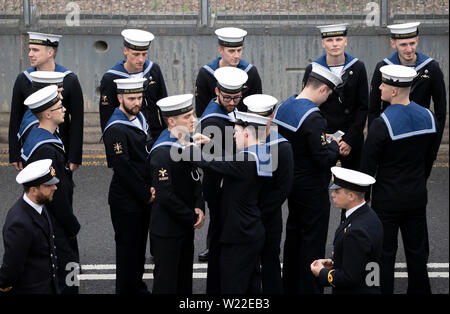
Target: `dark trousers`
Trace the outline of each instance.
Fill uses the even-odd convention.
[[[192,294],[193,257],[194,253],[194,230],[193,232],[181,237],[165,238],[151,234],[151,244],[153,249],[155,266],[154,270],[153,293],[156,294]]]
[[[208,204],[209,206],[210,218],[209,226],[208,230],[209,242],[208,264],[206,286],[206,293],[212,295],[216,295],[220,294],[220,251],[221,245],[219,241],[220,235],[219,208]]]
[[[116,294],[131,294],[148,293],[147,287],[142,278],[144,271],[146,246],[147,242],[147,237],[149,226],[149,217],[150,213],[148,209],[144,209],[139,212],[128,212],[124,209],[111,207],[111,214],[112,222],[115,234],[116,250]]]
[[[220,294],[254,294],[260,291],[254,291],[255,287],[254,283],[259,277],[257,270],[259,263],[261,251],[264,243],[264,238],[259,239],[261,240],[247,243],[237,244],[221,243],[220,252]]]
[[[261,266],[262,286],[264,294],[281,294],[283,289],[281,273],[280,258],[280,246],[282,235],[282,228],[281,207],[280,210],[280,217],[276,215],[269,217],[275,221],[264,223],[265,227],[265,240],[261,255]],[[280,221],[281,227],[273,226],[273,223],[278,221],[278,217]]]
[[[349,155],[345,157],[341,156],[340,157],[341,167],[359,171],[360,170],[360,166],[362,153],[362,142],[360,146],[361,147],[352,147],[352,150],[351,150]],[[330,179],[331,177],[331,170],[330,172]]]
[[[77,283],[78,282],[76,277],[79,273],[80,270],[79,265],[80,260],[79,257],[78,243],[76,238],[60,237],[56,237],[54,241],[56,247],[57,265],[57,276],[59,289],[62,294],[78,294],[79,290]]]
[[[283,288],[285,294],[318,294],[323,293],[323,288],[318,282],[311,272],[310,267],[311,263],[317,259],[324,258],[330,211],[330,205],[328,192],[327,188],[315,190],[302,190],[296,189],[292,191],[288,199],[288,205],[289,213],[286,228],[286,236],[284,248],[283,271]]]
[[[426,216],[426,209],[422,208],[414,210],[408,210],[398,211],[394,213],[381,210],[380,208],[375,209],[383,225],[384,233],[384,237],[381,269],[381,292],[384,294],[393,294],[394,288],[394,276],[395,262],[398,246],[398,231],[401,231],[407,264],[408,278],[407,294],[431,294],[431,289],[428,275],[427,266],[429,251],[429,246]]]

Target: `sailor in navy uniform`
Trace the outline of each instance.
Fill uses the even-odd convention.
[[[57,35],[29,32],[29,54],[31,67],[18,75],[14,85],[11,103],[11,109],[9,129],[9,160],[17,170],[21,170],[22,162],[20,157],[21,143],[18,138],[18,134],[27,108],[23,105],[24,101],[31,93],[35,91],[32,87],[33,80],[31,73],[38,71],[50,71],[59,72],[65,74],[63,81],[63,88],[62,92],[63,104],[67,111],[65,117],[64,123],[59,126],[59,133],[65,147],[70,169],[72,172],[76,170],[82,162],[83,127],[84,111],[84,101],[81,87],[77,77],[74,73],[59,64],[55,63],[56,52],[58,47],[61,36]]]
[[[371,82],[368,121],[368,127],[390,104],[386,101],[381,99],[379,87],[382,82],[382,75],[379,69],[385,65],[402,65],[412,67],[418,74],[413,81],[410,92],[410,99],[419,105],[430,110],[431,98],[433,101],[434,114],[437,122],[439,141],[441,141],[445,127],[447,103],[446,95],[447,95],[443,74],[438,62],[432,58],[421,53],[416,50],[419,39],[418,35],[419,31],[418,26],[420,22],[410,23],[390,25],[391,38],[390,43],[392,48],[396,50],[391,56],[378,63],[375,68]]]
[[[202,227],[204,222],[204,204],[200,179],[200,175],[195,166],[182,160],[174,160],[172,153],[183,150],[187,144],[191,143],[190,138],[194,128],[195,116],[192,102],[193,94],[185,94],[166,97],[157,102],[169,127],[163,131],[152,148],[148,159],[151,176],[157,197],[152,207],[150,223],[151,245],[155,263],[153,289],[153,294],[192,294],[193,261],[194,249],[194,230]]]
[[[70,266],[66,271],[66,266],[70,263],[78,268],[79,260],[79,252],[78,248],[77,235],[80,229],[80,225],[73,211],[73,184],[71,172],[68,163],[63,142],[56,134],[56,130],[57,126],[64,122],[65,114],[66,110],[58,96],[58,88],[54,85],[50,85],[39,90],[25,99],[24,103],[39,120],[39,126],[32,129],[27,137],[22,149],[21,157],[25,165],[41,159],[51,159],[60,181],[57,185],[57,189],[54,194],[54,200],[47,207],[54,230],[57,259],[59,288],[63,294],[74,294],[78,293],[78,287],[73,283],[66,281],[66,276],[70,274],[74,269]]]
[[[392,294],[394,282],[394,268],[397,249],[399,227],[401,231],[408,270],[408,293],[418,293],[422,294],[431,293],[427,269],[427,263],[429,251],[428,236],[426,217],[427,193],[426,182],[431,172],[433,163],[437,155],[439,144],[436,121],[431,111],[417,104],[409,99],[411,85],[417,73],[413,68],[399,65],[387,65],[380,68],[382,75],[382,82],[380,86],[382,100],[391,103],[381,115],[373,121],[369,129],[363,152],[362,171],[376,177],[377,181],[372,188],[372,207],[381,219],[384,230],[383,259],[381,266],[381,293]]]
[[[265,239],[264,227],[262,221],[262,213],[259,204],[259,198],[266,180],[272,176],[272,166],[270,152],[265,144],[260,144],[261,139],[265,141],[267,118],[255,114],[236,111],[235,132],[236,147],[240,150],[228,161],[222,157],[216,157],[207,160],[207,155],[202,155],[202,161],[193,161],[194,164],[208,170],[220,173],[223,177],[223,194],[219,211],[219,263],[220,277],[219,294],[247,294],[260,293],[260,286],[258,282],[257,269]],[[207,150],[202,152],[208,154]]]
[[[332,259],[316,259],[311,265],[311,270],[322,286],[331,286],[333,294],[380,294],[379,279],[379,267],[381,260],[383,241],[383,228],[380,219],[364,200],[366,192],[375,181],[373,177],[358,171],[339,167],[332,167],[331,171],[334,177],[333,184],[330,188],[335,207],[345,209],[345,218],[337,228],[333,243],[334,249]]]
[[[167,92],[165,82],[159,64],[147,59],[149,47],[155,36],[151,33],[146,31],[134,29],[124,29],[121,34],[124,39],[124,46],[123,51],[125,58],[121,60],[103,75],[100,85],[100,95],[99,108],[101,129],[103,130],[114,111],[119,104],[116,94],[116,85],[113,81],[116,79],[127,78],[146,78],[143,102],[141,111],[146,119],[149,126],[149,131],[153,139],[158,138],[159,134],[167,127],[161,117],[159,108],[155,105],[157,101],[167,96]]]
[[[211,138],[209,153],[217,157],[221,157],[226,155],[231,156],[235,153],[235,146],[233,138],[234,130],[234,114],[237,104],[242,100],[242,89],[248,78],[247,72],[235,67],[223,67],[216,70],[214,74],[216,81],[215,91],[216,97],[212,99],[200,118],[197,128],[202,134]],[[202,183],[204,199],[207,203],[210,216],[207,238],[207,249],[198,255],[199,261],[208,261],[207,294],[217,294],[219,286],[219,272],[218,265],[219,259],[217,247],[218,243],[220,222],[218,214],[223,190],[221,182],[223,176],[219,173],[204,169],[204,174]],[[204,149],[209,150],[205,145]]]
[[[53,228],[46,207],[46,203],[51,202],[59,180],[56,176],[56,172],[52,165],[52,160],[44,159],[29,164],[16,176],[16,181],[24,186],[24,194],[13,206],[8,212],[3,228],[4,255],[0,270],[0,295],[5,294],[55,294],[59,292],[56,269],[56,261],[57,257],[55,249]]]
[[[335,137],[330,137],[330,144],[326,136],[327,122],[320,112],[319,107],[342,81],[327,68],[313,62],[311,73],[304,88],[300,94],[292,96],[278,106],[272,122],[278,125],[280,134],[291,143],[294,155],[294,176],[293,185],[288,200],[289,213],[286,228],[286,239],[284,249],[283,274],[283,286],[285,294],[312,293],[322,293],[323,289],[317,283],[310,271],[310,265],[313,260],[324,256],[328,229],[330,202],[328,193],[329,169],[336,164],[339,156],[339,145]]]
[[[118,102],[121,104],[116,108],[106,124],[103,134],[103,138],[108,164],[114,171],[109,190],[108,202],[110,206],[111,218],[115,234],[116,252],[116,294],[147,294],[148,290],[142,278],[144,272],[145,256],[149,224],[150,210],[150,204],[155,197],[150,186],[150,179],[145,168],[145,161],[151,146],[153,142],[148,132],[148,126],[145,118],[140,110],[142,106],[145,78],[115,79]]]
[[[280,262],[280,246],[283,228],[282,211],[282,206],[290,192],[292,186],[294,171],[294,162],[291,144],[282,136],[277,131],[277,125],[268,125],[267,136],[265,142],[269,149],[272,160],[272,178],[267,179],[267,184],[264,184],[259,202],[259,206],[262,212],[262,218],[265,231],[265,241],[261,256],[262,280],[263,294],[282,294],[282,282]],[[274,108],[278,101],[275,97],[269,95],[259,94],[255,94],[244,98],[244,104],[248,107],[248,112],[271,118],[273,117]]]
[[[35,71],[30,73],[30,76],[32,80],[32,87],[31,92],[33,93],[42,88],[51,85],[56,85],[58,88],[58,94],[61,100],[63,97],[61,93],[63,89],[63,81],[65,73],[50,71]],[[28,134],[33,127],[37,127],[39,125],[39,121],[29,108],[27,109],[24,115],[18,132],[17,137],[20,143],[20,147],[22,147],[25,141]],[[60,136],[58,130],[57,130],[59,138]]]
[[[339,130],[345,132],[339,144],[341,152],[340,160],[343,167],[359,170],[361,156],[361,152],[364,142],[364,136],[363,132],[366,122],[368,106],[368,98],[369,94],[366,70],[363,62],[344,51],[347,44],[347,24],[318,26],[321,32],[322,38],[322,46],[327,52],[314,62],[327,68],[340,77],[343,81],[320,107],[321,112],[327,121],[327,133],[332,134]],[[312,66],[308,64],[303,79],[303,86],[307,82]]]
[[[210,102],[215,96],[216,79],[214,73],[219,67],[236,67],[244,71],[248,74],[248,80],[242,88],[242,96],[245,97],[254,94],[262,94],[262,86],[261,79],[255,66],[241,59],[244,39],[247,34],[245,30],[232,27],[226,27],[215,30],[215,34],[217,35],[219,43],[218,48],[218,52],[220,56],[210,63],[204,66],[200,69],[196,79],[195,92],[196,113],[199,118],[203,113]],[[241,99],[237,105],[237,109],[241,111],[247,110]]]

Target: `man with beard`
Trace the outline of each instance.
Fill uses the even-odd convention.
[[[59,64],[55,63],[55,59],[61,36],[58,35],[29,32],[29,55],[31,67],[17,76],[16,81],[14,85],[11,103],[11,109],[9,129],[9,159],[13,166],[18,170],[22,170],[22,163],[20,156],[21,144],[17,136],[19,132],[27,108],[24,105],[24,100],[33,92],[32,85],[33,80],[31,73],[38,71],[51,71],[63,73],[64,77],[62,87],[63,104],[67,111],[63,122],[59,127],[59,135],[65,147],[65,153],[69,163],[68,165],[71,172],[75,171],[82,162],[83,125],[84,111],[84,102],[81,87],[77,77],[74,73]]]
[[[65,148],[62,141],[55,132],[58,126],[64,122],[65,114],[66,110],[58,96],[58,88],[54,85],[50,85],[32,94],[26,99],[24,103],[39,120],[39,127],[32,128],[23,146],[21,155],[24,165],[40,159],[51,159],[60,181],[57,185],[57,190],[54,195],[54,201],[47,206],[48,212],[54,229],[57,260],[57,269],[59,288],[63,294],[78,294],[78,286],[66,279],[74,270],[72,265],[79,269],[79,252],[78,248],[77,235],[80,229],[80,225],[73,211],[73,183],[68,161],[65,152]]]
[[[249,95],[262,93],[262,86],[261,79],[255,66],[241,59],[244,39],[247,34],[245,30],[232,27],[226,27],[215,30],[215,34],[217,35],[219,43],[218,48],[218,52],[220,56],[210,63],[201,68],[197,76],[195,88],[196,113],[198,117],[202,116],[211,99],[215,97],[216,80],[214,73],[218,68],[225,67],[235,67],[246,72],[248,76],[246,84],[242,86],[242,96],[245,97]],[[241,99],[237,104],[237,109],[241,111],[247,111]]]
[[[153,142],[148,132],[148,127],[145,117],[140,111],[142,107],[145,77],[113,80],[117,87],[117,98],[120,105],[116,108],[106,124],[103,135],[108,165],[112,168],[114,173],[110,184],[108,201],[110,208],[112,222],[115,234],[116,252],[116,294],[146,294],[148,290],[143,280],[146,247],[149,224],[150,204],[154,198],[154,190],[149,186],[150,179],[146,177],[145,162],[149,149]]]
[[[192,294],[192,280],[194,245],[194,230],[202,227],[204,222],[204,204],[199,171],[189,163],[183,160],[176,160],[177,150],[182,150],[191,143],[191,135],[194,130],[195,116],[192,103],[193,95],[189,94],[171,96],[160,100],[156,103],[161,109],[163,117],[168,127],[161,134],[153,146],[148,158],[150,162],[150,172],[157,197],[152,207],[150,223],[151,245],[155,264],[154,273],[153,294]]]
[[[117,79],[130,78],[146,78],[144,86],[146,87],[143,93],[142,107],[141,111],[149,125],[149,131],[153,139],[158,138],[159,134],[167,127],[161,117],[159,108],[155,105],[157,101],[167,96],[167,92],[164,79],[158,64],[152,61],[147,59],[150,45],[154,38],[153,34],[146,31],[135,29],[124,29],[121,34],[124,39],[123,53],[125,58],[121,60],[103,75],[100,85],[100,95],[99,108],[101,129],[104,131],[106,124],[115,110],[119,105],[118,99],[116,95],[117,89],[116,85],[113,81]]]
[[[5,294],[54,294],[59,292],[56,276],[56,258],[53,228],[47,212],[46,205],[53,200],[53,196],[59,182],[55,170],[52,166],[52,160],[44,159],[29,164],[16,176],[16,181],[24,186],[24,194],[13,206],[8,212],[3,229],[4,253],[3,262],[0,268],[0,295]]]
[[[419,42],[419,22],[397,24],[388,26],[391,33],[390,45],[395,51],[391,56],[378,63],[375,68],[371,82],[368,121],[368,127],[389,106],[389,102],[382,99],[379,87],[382,82],[382,75],[379,69],[385,65],[402,65],[414,68],[418,75],[414,79],[411,88],[410,99],[419,105],[430,110],[431,98],[433,101],[433,107],[436,120],[440,144],[445,127],[447,103],[446,97],[447,93],[443,74],[438,62],[432,58],[421,53],[416,50]]]
[[[286,237],[284,249],[283,276],[284,294],[302,294],[323,293],[323,288],[318,285],[310,270],[310,264],[316,259],[324,257],[328,229],[330,204],[328,192],[329,174],[330,168],[335,165],[339,156],[339,148],[338,139],[332,137],[329,144],[326,137],[327,122],[325,118],[321,115],[319,107],[342,81],[339,77],[323,66],[313,63],[311,72],[304,88],[298,96],[294,95],[279,105],[274,115],[273,122],[278,125],[280,134],[291,143],[294,155],[294,176],[293,185],[288,200],[289,213],[286,228]]]
[[[200,128],[200,132],[211,139],[208,153],[216,157],[221,157],[226,155],[231,156],[235,151],[235,146],[233,138],[234,130],[234,112],[242,97],[242,87],[248,79],[247,73],[239,68],[231,67],[223,67],[216,70],[214,74],[217,82],[215,89],[216,97],[212,99],[203,113],[199,121]],[[220,223],[218,219],[218,214],[223,190],[221,186],[222,175],[205,168],[202,185],[204,198],[207,203],[210,214],[210,218],[207,239],[207,250],[199,255],[199,261],[208,261],[207,293],[217,294],[219,286],[218,253],[217,249],[219,233]]]

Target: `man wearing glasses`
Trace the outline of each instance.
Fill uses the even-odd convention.
[[[55,85],[50,85],[39,90],[25,99],[24,103],[39,120],[39,126],[32,128],[25,141],[21,153],[22,160],[25,165],[38,160],[45,159],[51,159],[52,161],[60,182],[56,185],[57,189],[54,194],[53,202],[48,204],[47,208],[54,230],[54,246],[56,247],[57,263],[56,265],[59,288],[63,294],[74,294],[78,293],[78,287],[73,283],[66,279],[66,275],[73,272],[74,267],[79,268],[79,255],[77,239],[76,237],[80,229],[80,225],[76,217],[73,212],[72,204],[73,196],[73,183],[71,176],[68,159],[65,153],[65,148],[62,141],[55,132],[58,125],[64,122],[66,111],[58,95],[58,87]]]
[[[214,72],[214,76],[217,81],[215,89],[216,97],[211,100],[202,115],[199,121],[199,129],[202,134],[208,136],[211,140],[208,147],[204,148],[207,152],[215,157],[231,156],[235,150],[235,144],[233,140],[234,130],[234,112],[238,104],[242,98],[242,89],[248,78],[247,72],[235,67],[221,67]],[[218,248],[219,224],[217,216],[221,199],[222,192],[221,182],[223,177],[219,174],[204,168],[203,187],[203,192],[204,198],[207,203],[210,214],[210,221],[208,229],[207,244],[207,250],[203,252],[199,255],[199,260],[204,261],[208,260],[208,267],[207,290],[207,294],[215,294],[219,293],[220,283],[219,285],[218,252]]]

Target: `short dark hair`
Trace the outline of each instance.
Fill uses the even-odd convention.
[[[307,87],[311,88],[315,90],[320,88],[322,85],[326,85],[326,84],[311,76],[309,76],[306,83],[305,87]]]
[[[365,199],[365,192],[357,191],[344,188],[344,190],[343,188],[345,194],[351,193],[350,192],[355,194],[358,200],[361,201]]]

